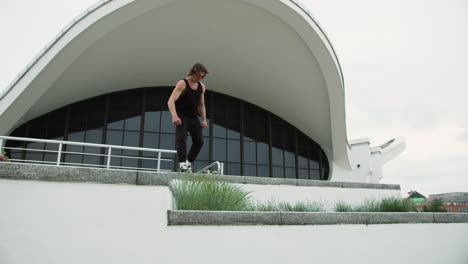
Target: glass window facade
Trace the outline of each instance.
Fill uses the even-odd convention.
[[[214,161],[224,162],[224,174],[267,177],[327,180],[329,172],[328,160],[319,145],[284,120],[267,111],[245,101],[208,90],[205,95],[208,128],[203,131],[205,143],[194,164],[196,172]],[[81,101],[53,111],[28,122],[14,130],[11,136],[61,140],[175,150],[175,130],[167,105],[167,101],[174,87],[147,87],[112,93]],[[46,150],[56,150],[57,146],[48,144],[7,141],[6,146],[12,148],[9,152],[11,158],[33,162],[56,161],[56,156],[52,153],[34,151],[35,149]],[[68,146],[62,160],[70,165],[93,164],[97,166],[105,164],[105,160],[101,155],[106,154],[104,149],[88,147]],[[156,168],[156,161],[142,159],[122,158],[117,157],[111,160],[111,165],[132,168]],[[158,155],[152,152],[125,150],[112,150],[115,155],[152,158]],[[176,170],[176,155],[162,155],[171,161],[161,163],[163,169]],[[190,147],[191,141],[190,135],[187,140]],[[28,149],[24,150],[13,149],[19,147]],[[90,155],[80,155],[85,152]]]

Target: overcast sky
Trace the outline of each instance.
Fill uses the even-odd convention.
[[[344,73],[346,101],[348,136],[350,140],[369,137],[374,145],[379,145],[394,137],[405,136],[407,147],[404,152],[385,166],[383,183],[401,184],[403,194],[414,189],[425,195],[446,192],[468,192],[468,28],[468,0],[302,0],[326,32],[337,52]],[[67,1],[59,0],[0,0],[0,90],[4,89],[16,76],[59,32],[68,23],[96,1],[92,0]]]

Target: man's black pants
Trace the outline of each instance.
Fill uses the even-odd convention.
[[[176,126],[176,146],[178,161],[181,162],[186,162],[186,158],[190,163],[194,161],[199,153],[203,145],[203,141],[202,128],[199,119],[196,117],[189,117],[179,116],[183,124]],[[187,131],[190,132],[192,139],[192,145],[187,156],[186,152],[187,148],[186,144],[187,140]]]

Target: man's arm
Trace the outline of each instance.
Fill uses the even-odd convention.
[[[172,117],[172,122],[174,125],[178,125],[183,124],[181,120],[178,116],[176,110],[175,103],[182,93],[186,87],[185,82],[181,80],[176,85],[168,101],[168,107]]]
[[[207,127],[206,114],[205,102],[204,98],[205,92],[206,89],[204,84],[202,83],[201,82],[202,88],[202,94],[200,100],[199,109],[198,109],[200,114],[202,118],[202,128],[206,128]]]

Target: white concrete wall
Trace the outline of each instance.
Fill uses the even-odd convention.
[[[43,263],[51,264],[76,263],[152,263],[336,263],[437,263],[466,264],[468,260],[466,246],[468,242],[468,224],[404,224],[382,225],[277,226],[167,226],[166,211],[171,205],[171,196],[168,187],[43,182],[0,180],[0,264]]]

